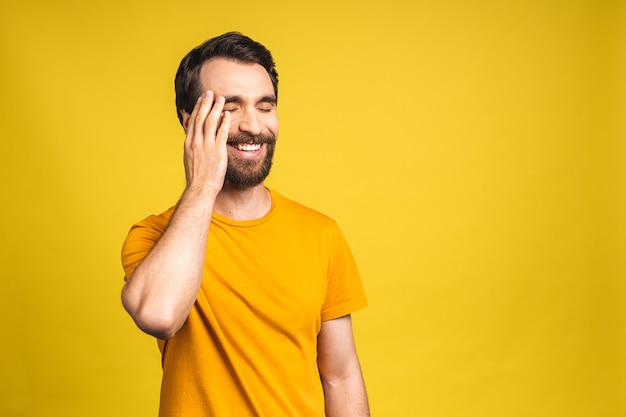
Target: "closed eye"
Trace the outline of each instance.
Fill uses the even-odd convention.
[[[276,109],[277,101],[275,96],[264,96],[259,100],[257,104],[259,112],[260,111],[266,113],[268,113]]]

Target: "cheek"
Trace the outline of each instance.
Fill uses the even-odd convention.
[[[278,134],[279,126],[278,119],[274,114],[274,116],[270,118],[267,120],[265,125],[268,130],[276,135]]]
[[[236,131],[238,128],[240,121],[240,117],[238,113],[239,112],[231,112],[230,115],[230,132]]]
[[[239,128],[240,124],[240,118],[238,114],[236,113],[231,113],[231,119],[229,129],[229,136],[231,136],[239,134],[240,132]]]

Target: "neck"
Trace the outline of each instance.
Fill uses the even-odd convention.
[[[260,218],[269,212],[272,203],[270,191],[262,184],[250,188],[242,189],[237,188],[225,183],[223,188],[217,196],[214,206],[214,212],[234,220],[252,220]]]

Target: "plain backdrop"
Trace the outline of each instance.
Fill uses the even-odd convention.
[[[481,417],[626,417],[625,305],[626,197],[626,6],[619,0],[529,1],[380,1],[250,2],[113,0],[101,1],[23,1],[0,4],[0,173],[3,198],[0,215],[0,415],[6,417],[156,416],[161,363],[155,340],[138,331],[118,300],[123,283],[119,249],[132,223],[173,206],[183,189],[182,146],[184,138],[174,107],[173,78],[181,58],[193,47],[225,31],[238,30],[265,44],[274,54],[280,76],[279,112],[281,132],[269,186],[336,219],[352,246],[371,305],[354,316],[355,332],[374,416]]]

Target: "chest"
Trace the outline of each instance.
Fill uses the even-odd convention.
[[[284,331],[290,334],[318,332],[320,323],[320,313],[326,297],[329,256],[324,244],[315,233],[304,230],[298,234],[291,230],[281,230],[260,231],[245,229],[228,230],[216,229],[210,234],[207,246],[202,291],[213,313],[217,318],[221,317],[241,326],[243,331],[255,331],[259,328],[264,328],[268,331]]]

